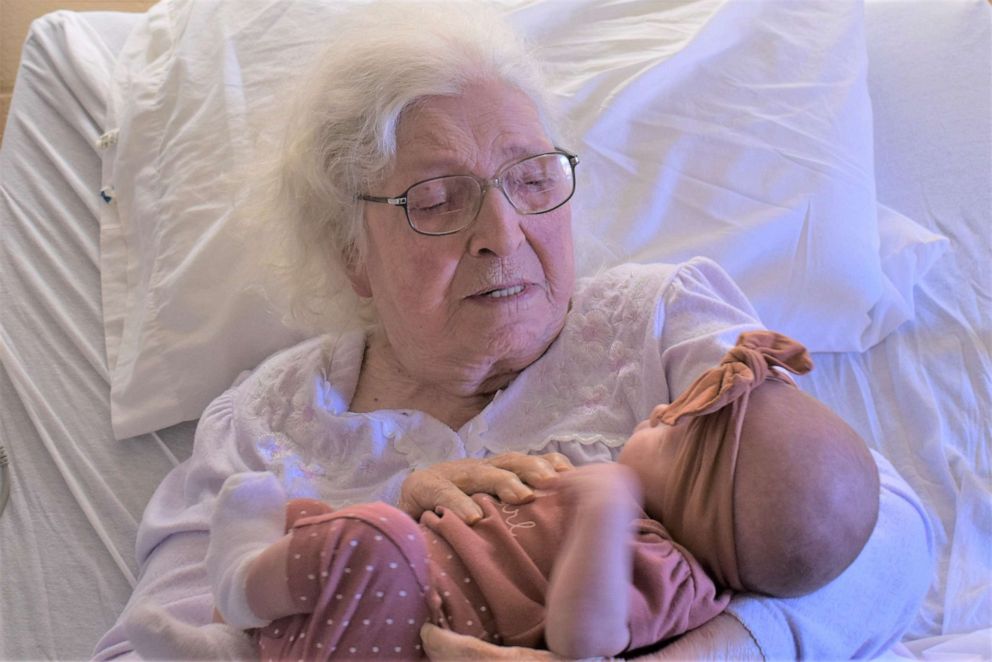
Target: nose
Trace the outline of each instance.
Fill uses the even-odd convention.
[[[477,218],[470,228],[469,251],[472,256],[486,256],[507,257],[513,254],[526,239],[521,226],[522,217],[510,203],[502,191],[495,187],[489,187],[485,193]]]

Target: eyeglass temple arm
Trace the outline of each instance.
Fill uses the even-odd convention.
[[[560,147],[556,147],[555,149],[566,156],[573,167],[578,164],[580,160],[578,155]]]
[[[404,206],[407,202],[407,197],[385,197],[366,195],[356,195],[357,199],[369,202],[389,204],[395,206]]]

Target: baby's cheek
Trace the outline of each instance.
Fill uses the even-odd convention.
[[[618,458],[620,462],[635,469],[640,473],[646,472],[655,474],[667,464],[671,462],[679,446],[678,442],[681,430],[662,424],[652,427],[648,420],[638,425],[633,434],[623,448]]]
[[[651,445],[650,441],[647,437],[653,434],[654,430],[645,422],[643,422],[636,427],[634,432],[624,445],[617,459],[620,463],[636,469],[641,462],[645,459],[645,450]]]

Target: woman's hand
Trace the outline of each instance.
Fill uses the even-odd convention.
[[[565,660],[549,651],[515,647],[503,647],[488,643],[471,636],[458,634],[448,630],[444,630],[428,623],[422,626],[420,633],[423,648],[429,659],[435,662],[477,660],[512,660],[524,662],[551,662]]]
[[[649,660],[764,660],[761,650],[742,624],[727,613],[723,613],[702,626],[684,635],[662,649],[634,659]],[[564,660],[548,651],[536,650],[518,647],[500,647],[470,636],[457,634],[426,623],[421,630],[421,639],[424,650],[432,661],[460,660],[519,660],[527,662],[546,662]]]
[[[530,486],[537,488],[551,487],[556,481],[559,472],[568,471],[574,468],[568,458],[559,453],[548,453],[541,455],[527,455],[515,452],[509,452],[482,459],[466,459],[444,462],[414,472],[403,482],[398,507],[417,520],[423,512],[444,506],[470,525],[482,518],[482,510],[469,496],[481,492],[493,494],[506,503],[519,504],[531,501],[534,495]]]

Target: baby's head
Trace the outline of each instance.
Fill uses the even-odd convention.
[[[863,548],[875,526],[879,507],[879,478],[876,465],[862,438],[826,406],[799,390],[779,382],[768,381],[752,393],[743,424],[734,491],[735,534],[741,575],[747,587],[777,596],[803,595],[825,585],[850,565]]]
[[[790,385],[773,379],[765,382],[749,393],[735,458],[726,456],[732,430],[731,407],[674,425],[642,423],[625,446],[618,460],[634,469],[641,479],[647,513],[667,527],[674,537],[714,572],[715,577],[736,589],[782,597],[802,595],[823,586],[842,572],[858,556],[874,527],[878,511],[879,481],[876,466],[863,440],[848,425],[819,402]]]

